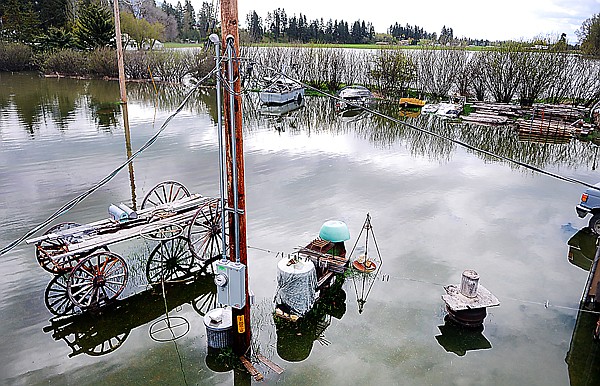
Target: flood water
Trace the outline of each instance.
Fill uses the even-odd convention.
[[[595,384],[599,377],[589,318],[578,322],[578,306],[588,273],[568,261],[569,241],[588,221],[578,218],[574,209],[584,188],[481,155],[451,143],[369,115],[352,118],[338,117],[326,99],[307,96],[305,107],[283,117],[261,115],[254,96],[245,96],[244,124],[249,280],[256,299],[252,311],[253,347],[286,370],[280,375],[258,364],[268,383],[315,385],[386,384],[429,385],[544,385]],[[33,246],[23,243],[0,259],[0,383],[9,385],[56,384],[174,384],[226,385],[255,383],[242,371],[233,371],[207,351],[206,333],[202,317],[216,290],[210,278],[169,287],[165,305],[160,288],[147,286],[144,267],[155,245],[141,237],[109,247],[129,265],[130,280],[117,305],[101,314],[56,318],[46,305],[48,288],[57,288],[52,275],[38,265]],[[93,186],[127,158],[117,82],[38,78],[35,74],[1,74],[0,82],[0,246],[4,246],[46,219],[67,201]],[[133,183],[127,168],[59,220],[86,223],[105,218],[110,203],[139,203],[147,191],[162,180],[176,180],[203,196],[219,196],[215,94],[205,90],[176,117],[155,144],[133,162]],[[383,260],[379,274],[364,286],[360,279],[350,277],[299,331],[273,322],[278,259],[316,237],[323,222],[332,218],[346,221],[352,235],[345,247],[353,246],[368,212]],[[520,141],[514,129],[454,124],[431,117],[406,118],[413,124],[590,184],[598,182],[595,145],[576,140],[558,145]],[[444,323],[443,285],[459,283],[463,269],[476,269],[483,285],[499,298],[501,305],[488,311],[483,331],[464,331]],[[162,86],[157,96],[151,85],[130,83],[128,91],[132,149],[136,150],[148,140],[181,100],[186,90]],[[190,328],[179,339],[162,341],[149,332],[164,318],[166,309]]]

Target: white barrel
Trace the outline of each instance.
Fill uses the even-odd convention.
[[[467,297],[472,298],[477,297],[479,276],[476,271],[470,269],[466,269],[462,274],[462,278],[461,282],[460,293]]]
[[[204,323],[206,327],[208,347],[219,349],[230,347],[232,343],[232,313],[230,308],[216,308],[206,313],[204,317]]]

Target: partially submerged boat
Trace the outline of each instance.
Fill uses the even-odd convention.
[[[449,118],[457,118],[462,111],[464,109],[460,105],[452,103],[440,103],[436,112],[437,115]]]
[[[267,105],[281,105],[296,101],[295,102],[299,104],[303,101],[305,89],[302,85],[284,76],[281,76],[267,79],[268,85],[259,94],[260,102]]]
[[[345,87],[341,89],[336,93],[336,97],[343,99],[345,101],[336,101],[336,108],[340,109],[340,110],[352,108],[359,108],[368,105],[373,102],[374,97],[371,91],[366,88],[366,87],[358,85],[351,85]]]
[[[439,108],[439,105],[437,104],[427,104],[423,106],[421,110],[422,113],[428,113],[432,114],[437,112]]]

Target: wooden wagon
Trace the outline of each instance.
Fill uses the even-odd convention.
[[[160,243],[150,255],[145,269],[149,283],[177,280],[193,275],[194,266],[204,268],[221,255],[223,233],[221,223],[221,200],[190,193],[186,187],[175,181],[165,181],[153,187],[144,198],[139,211],[126,218],[107,218],[87,224],[68,222],[55,225],[39,237],[27,240],[27,244],[34,244],[36,258],[41,267],[55,275],[65,275],[65,289],[71,304],[83,309],[101,306],[116,299],[125,289],[128,278],[128,269],[125,260],[117,254],[109,251],[108,245],[136,238],[142,238]],[[189,249],[189,253],[172,253],[183,248]],[[174,244],[167,247],[162,247],[167,243]]]

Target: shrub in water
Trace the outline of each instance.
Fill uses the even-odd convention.
[[[49,74],[53,74],[55,73],[63,75],[82,75],[87,73],[87,65],[88,61],[86,55],[87,53],[70,49],[66,49],[62,50],[56,51],[47,54],[47,56],[42,61],[41,68],[44,73]]]
[[[116,50],[108,48],[99,48],[88,53],[88,75],[96,77],[118,77],[118,70]]]
[[[0,42],[0,71],[20,71],[30,69],[31,65],[30,64],[32,60],[32,50],[29,46],[19,43],[8,43]]]

